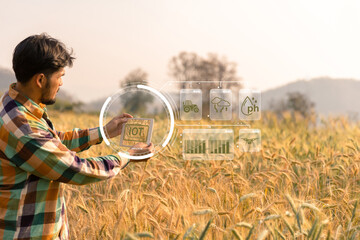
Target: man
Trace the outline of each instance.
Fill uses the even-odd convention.
[[[62,191],[62,183],[77,184],[86,184],[103,180],[113,177],[132,160],[122,159],[116,155],[82,159],[74,154],[86,150],[92,145],[101,143],[102,139],[99,128],[92,128],[83,130],[77,129],[66,132],[57,132],[48,116],[45,106],[55,103],[56,94],[63,83],[62,78],[65,73],[65,67],[72,67],[73,58],[63,43],[45,34],[29,36],[16,46],[13,56],[13,67],[17,80],[2,97],[0,105],[0,239],[68,239],[68,227],[65,202]],[[114,118],[104,127],[109,138],[117,136],[121,133],[122,125],[132,116],[128,114],[124,114]],[[138,144],[129,150],[132,155],[147,154],[154,151],[152,144]]]

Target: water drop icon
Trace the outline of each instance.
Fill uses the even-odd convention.
[[[253,107],[254,106],[253,103],[249,97],[247,96],[243,102],[241,107],[241,111],[244,115],[248,116],[252,114],[253,113],[248,111],[249,107]]]

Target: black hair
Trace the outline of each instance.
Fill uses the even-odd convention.
[[[45,33],[38,35],[33,35],[28,37],[19,43],[16,47],[13,54],[13,69],[15,73],[16,78],[18,82],[25,83],[29,81],[34,75],[40,73],[44,73],[47,77],[57,71],[61,68],[67,67],[72,67],[74,58],[72,55],[72,49],[70,52],[63,43]]]

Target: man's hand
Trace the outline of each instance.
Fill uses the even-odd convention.
[[[137,143],[128,150],[129,154],[133,156],[139,156],[146,155],[152,153],[154,153],[154,147],[152,143],[151,143],[148,145],[144,143]],[[130,162],[143,162],[149,160],[149,158],[145,158],[147,159],[142,159],[138,160],[130,159]]]
[[[104,128],[106,133],[107,133],[109,138],[112,138],[117,136],[121,134],[123,125],[127,122],[129,118],[133,118],[133,116],[129,114],[125,113],[118,116],[114,117],[111,121],[106,124]]]

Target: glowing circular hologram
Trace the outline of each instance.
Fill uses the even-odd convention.
[[[124,89],[121,89],[115,94],[111,97],[108,97],[104,103],[101,109],[99,118],[100,132],[101,136],[106,144],[114,149],[114,141],[110,141],[107,137],[107,133],[104,127],[104,120],[109,112],[114,113],[110,111],[110,107],[113,105],[118,108],[119,103],[115,101],[119,99],[122,101],[128,97],[126,94],[139,94],[139,92],[136,92],[136,89],[141,90],[156,96],[157,98],[161,99],[162,103],[160,104],[164,107],[165,113],[167,109],[168,117],[168,121],[170,117],[170,123],[167,124],[169,127],[169,131],[166,138],[164,137],[161,141],[165,138],[163,142],[158,144],[158,146],[165,147],[170,141],[174,131],[175,120],[174,113],[172,109],[171,105],[164,95],[157,90],[148,86],[139,84],[137,85],[130,86]],[[128,154],[128,152],[123,150],[115,149],[120,157],[136,160],[140,160],[144,159],[149,158],[155,155],[157,153],[151,153],[144,155],[138,155],[134,156]],[[166,124],[161,122],[162,126]],[[153,115],[157,115],[154,112]],[[141,103],[146,106],[146,104]]]
[[[150,158],[150,157],[154,156],[154,153],[146,154],[148,155],[138,156],[130,156],[126,154],[119,152],[118,151],[118,155],[121,157],[134,159],[132,160],[141,160],[146,158]]]
[[[99,120],[100,132],[103,139],[107,145],[110,145],[110,143],[108,139],[107,140],[106,136],[104,132],[103,125],[103,117],[106,107],[110,101],[111,99],[111,97],[108,97],[102,107],[100,114]]]

